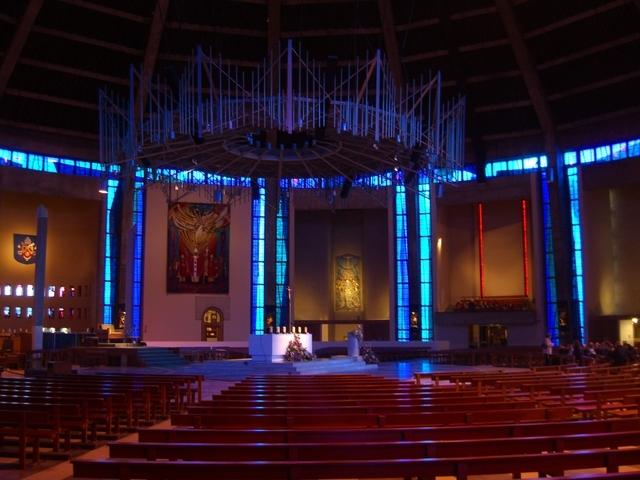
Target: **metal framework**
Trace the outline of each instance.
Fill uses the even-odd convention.
[[[198,47],[181,75],[173,79],[147,78],[138,69],[130,68],[129,98],[122,100],[104,91],[100,92],[99,114],[100,160],[108,164],[132,162],[148,169],[148,180],[166,180],[166,172],[208,172],[208,183],[222,177],[241,178],[240,184],[245,184],[247,178],[315,178],[341,177],[352,181],[368,176],[400,170],[448,179],[451,172],[462,168],[464,155],[465,100],[461,97],[446,102],[442,98],[440,73],[430,74],[403,85],[396,84],[389,63],[380,51],[338,69],[336,62],[316,62],[297,44],[290,39],[280,52],[272,53],[256,68],[234,65]],[[140,82],[149,82],[141,89]]]

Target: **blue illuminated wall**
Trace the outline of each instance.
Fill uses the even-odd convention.
[[[265,218],[266,198],[265,183],[264,179],[258,179],[252,190],[252,259],[252,274],[251,297],[252,301],[251,316],[251,333],[260,334],[264,333],[265,299]]]
[[[410,319],[408,261],[408,248],[407,217],[405,187],[400,177],[395,187],[395,232],[396,288],[396,340],[401,341],[408,341],[410,338]]]
[[[418,218],[417,227],[419,259],[420,293],[420,340],[427,341],[433,340],[433,313],[432,290],[432,245],[431,222],[431,187],[429,180],[426,176],[420,175],[417,188],[417,212]]]

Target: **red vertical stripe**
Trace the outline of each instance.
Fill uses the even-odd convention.
[[[522,223],[522,244],[523,262],[524,284],[524,296],[529,296],[529,274],[528,265],[529,261],[528,256],[528,236],[527,229],[528,231],[527,222],[527,202],[524,198],[522,201],[521,199]]]
[[[484,297],[485,282],[484,273],[484,239],[483,237],[484,233],[483,216],[483,204],[479,202],[477,207],[478,211],[478,237],[479,259],[480,292],[480,298]]]

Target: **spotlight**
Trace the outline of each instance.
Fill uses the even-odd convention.
[[[101,180],[100,185],[98,191],[98,193],[103,194],[108,194],[107,183],[107,181],[105,180]]]
[[[638,317],[633,317],[631,320],[633,324],[638,324],[639,320]]]

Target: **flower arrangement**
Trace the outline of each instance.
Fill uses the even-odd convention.
[[[360,355],[366,364],[375,364],[379,363],[379,360],[372,348],[368,346],[361,346],[360,349]]]
[[[304,347],[301,342],[299,335],[294,334],[294,339],[290,341],[288,345],[284,356],[284,360],[294,362],[304,361],[308,361],[313,360],[314,356],[307,350]]]

